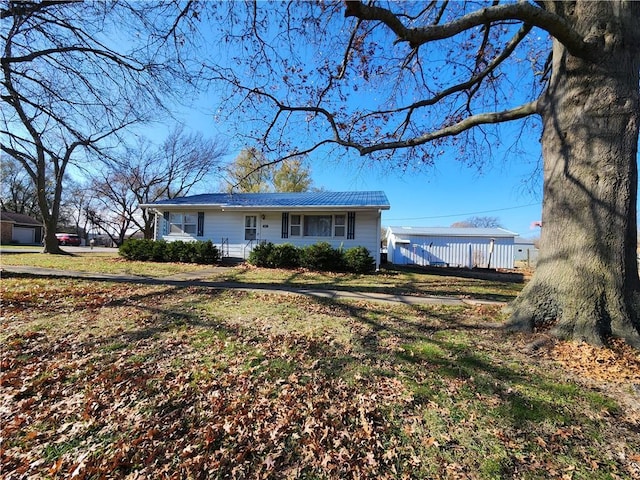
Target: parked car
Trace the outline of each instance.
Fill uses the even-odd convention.
[[[74,234],[64,233],[56,233],[57,240],[59,245],[81,246],[81,239],[78,235]]]

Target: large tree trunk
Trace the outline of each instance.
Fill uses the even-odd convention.
[[[55,254],[62,255],[68,253],[63,251],[60,247],[58,243],[57,237],[55,235],[56,230],[49,222],[45,222],[45,235],[43,239],[43,253]]]
[[[37,175],[33,175],[32,177],[36,185],[38,203],[43,219],[45,229],[43,241],[43,253],[56,254],[60,255],[67,254],[60,247],[56,236],[55,236],[59,214],[60,201],[62,190],[62,182],[56,182],[50,209],[50,202],[48,201],[45,180],[46,177],[45,172],[44,152],[39,148],[38,156],[39,160],[36,165],[39,170]]]
[[[620,337],[640,349],[640,285],[636,255],[637,156],[640,109],[638,86],[640,62],[640,4],[635,2],[579,2],[557,6],[568,10],[562,13],[594,46],[594,58],[587,60],[574,57],[558,42],[554,42],[551,80],[548,90],[539,103],[543,121],[544,194],[540,255],[535,275],[511,307],[510,327],[536,331],[551,326],[558,337],[602,344],[610,337]]]

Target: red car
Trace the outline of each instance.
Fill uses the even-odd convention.
[[[59,245],[81,246],[81,239],[78,235],[74,234],[64,233],[56,233],[57,240]]]

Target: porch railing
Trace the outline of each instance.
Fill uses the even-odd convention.
[[[250,253],[256,240],[252,239],[247,242],[248,243],[244,245],[243,250],[243,258],[246,259],[247,257],[247,253],[246,255],[247,249]]]

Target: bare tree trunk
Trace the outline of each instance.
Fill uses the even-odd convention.
[[[148,210],[144,209],[142,214],[143,220],[143,228],[141,229],[144,237],[144,239],[154,239],[154,230],[155,216],[148,214]]]
[[[48,221],[45,224],[45,235],[43,239],[44,244],[42,253],[57,254],[61,255],[66,254],[60,247],[56,236],[55,235],[55,228],[51,229],[48,225]]]
[[[638,5],[633,2],[615,3],[578,2],[567,18],[576,23],[576,28],[588,35],[601,54],[589,61],[574,57],[558,42],[554,43],[552,76],[548,90],[540,102],[539,110],[543,118],[544,196],[540,255],[535,276],[511,307],[510,327],[534,331],[554,324],[554,333],[559,337],[603,345],[608,337],[620,337],[640,349],[640,285],[636,255],[637,232],[635,228],[638,174],[637,169],[638,131],[640,119],[638,86],[640,62],[640,45],[637,21],[640,17]]]
[[[56,254],[67,254],[60,248],[56,234],[58,216],[57,213],[53,214],[48,211],[48,203],[44,197],[44,193],[38,195],[39,199],[39,203],[43,216],[43,221],[45,229],[43,240],[43,253]],[[53,208],[56,208],[55,204]]]

